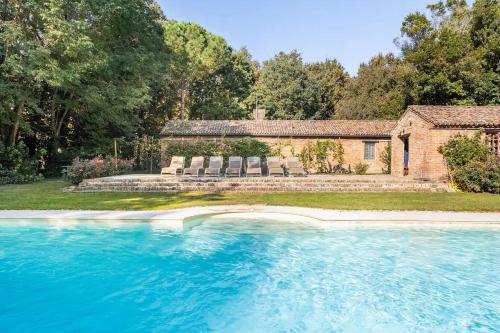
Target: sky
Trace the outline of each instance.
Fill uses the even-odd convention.
[[[378,53],[399,52],[393,40],[400,35],[401,23],[406,15],[415,11],[425,11],[426,5],[437,1],[427,0],[266,0],[158,0],[168,19],[198,23],[211,32],[224,37],[233,48],[238,49],[245,46],[256,60],[261,61],[271,58],[280,51],[288,52],[295,49],[300,51],[305,62],[315,62],[335,58],[346,68],[351,75],[355,75],[360,64],[367,61]]]

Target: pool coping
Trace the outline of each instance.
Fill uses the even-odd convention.
[[[489,226],[500,227],[500,213],[453,212],[433,211],[372,211],[336,210],[281,206],[253,205],[236,205],[232,206],[206,206],[154,211],[104,211],[82,210],[0,210],[0,220],[16,220],[20,221],[41,220],[57,224],[61,226],[72,223],[87,221],[121,222],[126,221],[147,221],[157,227],[179,231],[184,231],[194,226],[198,222],[193,222],[196,217],[243,213],[247,216],[256,216],[260,217],[267,216],[278,219],[288,216],[302,217],[308,220],[314,220],[316,223],[340,226],[430,226],[442,225],[451,226]]]

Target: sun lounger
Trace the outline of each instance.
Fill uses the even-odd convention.
[[[208,168],[205,169],[205,176],[213,176],[218,177],[221,175],[221,171],[223,164],[223,157],[219,156],[211,156],[209,160],[209,164]]]
[[[262,171],[260,157],[248,157],[247,160],[246,176],[262,176]]]
[[[230,156],[228,162],[228,166],[226,169],[226,177],[241,177],[241,172],[243,164],[243,160],[242,157],[236,156]]]
[[[192,158],[190,167],[184,169],[183,175],[199,176],[202,171],[204,167],[204,157],[202,156],[198,156]]]
[[[161,173],[162,175],[167,174],[177,175],[178,171],[181,174],[184,167],[185,159],[185,158],[181,156],[173,156],[171,160],[170,165],[161,169]]]
[[[307,174],[306,173],[301,162],[299,161],[298,157],[288,157],[286,160],[286,168],[289,176],[304,176]]]
[[[280,157],[276,156],[266,157],[268,173],[268,176],[284,176],[284,170],[281,162]]]

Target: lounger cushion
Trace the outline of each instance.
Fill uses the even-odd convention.
[[[200,168],[187,168],[185,169],[184,170],[184,175],[188,175],[186,174],[192,175],[194,174],[199,175],[199,174],[202,169]]]
[[[260,168],[248,168],[246,172],[248,176],[249,175],[261,175],[262,173],[262,169]]]
[[[205,171],[205,175],[220,175],[221,168],[206,168]]]
[[[165,167],[161,169],[161,174],[177,174],[178,171],[183,169],[181,168],[183,167],[179,167],[176,166],[172,167]]]

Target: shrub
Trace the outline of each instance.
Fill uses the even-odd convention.
[[[226,156],[243,156],[241,157],[258,156],[263,158],[269,154],[270,150],[269,145],[256,139],[248,137],[246,137],[236,140],[230,140],[226,142],[222,141],[228,146],[228,151],[221,150],[221,155]]]
[[[36,169],[37,163],[35,159],[30,158],[28,149],[25,144],[21,141],[16,146],[6,147],[0,143],[0,184],[15,184],[28,183],[43,179],[42,175],[38,175]]]
[[[364,175],[366,174],[369,167],[369,165],[365,163],[361,162],[354,166],[354,170],[355,174],[360,175]]]
[[[121,159],[105,158],[101,156],[98,156],[90,160],[82,160],[78,157],[74,159],[72,164],[68,170],[68,178],[72,184],[77,185],[85,179],[89,179],[109,176],[123,174],[131,171],[133,167],[133,161]]]
[[[500,158],[493,153],[488,146],[482,141],[480,131],[471,137],[465,135],[459,134],[450,139],[447,143],[439,147],[439,151],[444,157],[448,166],[451,183],[460,190],[471,192],[481,192],[500,193]]]
[[[439,147],[438,151],[443,155],[448,165],[451,170],[464,166],[470,162],[473,161],[485,160],[489,153],[489,148],[481,139],[481,133],[477,132],[475,135],[470,137],[462,134],[458,134],[452,138],[445,144]]]
[[[391,144],[389,143],[380,154],[380,158],[386,167],[383,169],[383,173],[388,174],[392,173],[391,172],[391,165],[392,153]]]
[[[0,170],[0,185],[13,184],[21,184],[30,183],[44,179],[43,178],[43,176],[34,174],[26,175],[18,173],[12,170]]]
[[[457,168],[452,171],[452,177],[455,184],[461,190],[469,192],[486,192],[500,194],[500,158],[495,156],[490,156],[484,161],[472,161],[463,166]]]

